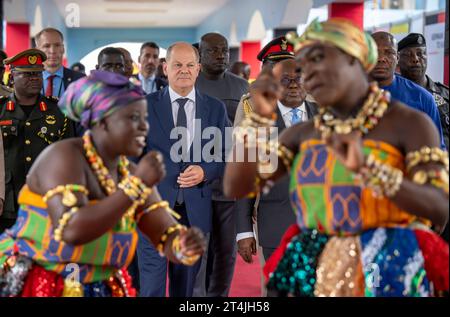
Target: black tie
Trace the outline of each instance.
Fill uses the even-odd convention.
[[[178,103],[179,107],[177,115],[176,127],[182,127],[187,128],[187,119],[186,112],[184,107],[187,102],[190,99],[186,98],[180,98],[175,100]],[[182,204],[184,201],[183,189],[182,191],[181,187],[178,192],[176,200],[178,204]],[[184,149],[188,150],[187,149],[188,144],[183,144],[183,145],[180,149],[180,155],[183,155],[182,150]],[[181,164],[183,165],[182,170],[182,172],[187,165],[185,164]],[[182,135],[180,135],[180,138],[182,138]],[[181,161],[184,161],[183,157]],[[187,142],[186,138],[185,141]]]

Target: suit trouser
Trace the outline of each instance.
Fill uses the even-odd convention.
[[[237,251],[236,242],[236,220],[235,201],[216,201],[212,201],[213,208],[212,229],[207,253],[204,254],[197,282],[195,287],[194,296],[223,297],[227,297],[229,293],[234,272]]]
[[[192,297],[195,280],[199,269],[201,261],[197,261],[193,266],[185,266],[185,265],[169,263],[165,257],[161,257],[156,249],[149,240],[139,231],[139,239],[137,251],[138,255],[139,272],[140,280],[140,297],[164,297],[166,292],[167,268],[168,266],[169,284],[169,297]],[[174,210],[181,216],[180,223],[190,227],[189,222],[187,218],[186,209],[184,204],[180,205],[175,205]]]

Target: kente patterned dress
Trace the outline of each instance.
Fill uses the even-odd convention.
[[[39,195],[30,191],[25,185],[20,194],[19,201],[20,207],[16,224],[0,236],[0,296],[46,296],[55,297],[72,295],[90,297],[108,297],[135,296],[135,291],[131,286],[131,280],[125,269],[132,261],[137,243],[136,223],[124,218],[113,228],[98,238],[86,244],[77,246],[68,244],[63,241],[59,242],[55,240],[51,220],[47,211],[47,206]],[[73,277],[80,282],[79,286],[70,285]],[[75,289],[78,294],[73,294]]]
[[[283,238],[281,245],[267,263],[264,271],[268,280],[268,289],[276,291],[281,296],[431,296],[448,292],[449,274],[449,247],[438,235],[431,231],[429,222],[418,218],[402,210],[386,198],[376,198],[369,188],[361,186],[353,173],[346,169],[327,148],[322,140],[310,140],[301,144],[299,153],[294,160],[291,172],[290,192],[292,205],[296,213],[297,225],[290,228]],[[405,172],[405,159],[397,149],[386,143],[366,139],[363,143],[364,155],[371,153],[384,163],[401,170]]]

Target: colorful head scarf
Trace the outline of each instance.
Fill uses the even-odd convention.
[[[346,53],[358,59],[366,71],[370,72],[377,63],[378,54],[376,44],[372,37],[368,33],[364,32],[354,25],[348,20],[340,18],[333,18],[323,22],[319,22],[317,18],[309,25],[300,37],[296,37],[292,34],[287,35],[288,40],[293,43],[297,53],[306,47],[310,46],[317,43],[328,43],[337,47]]]
[[[88,77],[84,77],[76,81],[69,86],[60,100],[58,104],[63,113],[73,120],[80,123],[85,128],[90,128],[99,122],[103,119],[122,107],[141,99],[145,98],[145,94],[141,87],[132,84],[127,77],[115,73],[103,71],[92,71]]]

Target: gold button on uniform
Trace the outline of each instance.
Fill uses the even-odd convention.
[[[30,143],[31,145],[31,141],[29,140],[25,140],[25,144],[29,145]]]
[[[26,157],[26,161],[29,162],[33,159],[30,157]]]
[[[26,122],[25,124],[26,126],[30,126],[32,124],[30,122]]]

